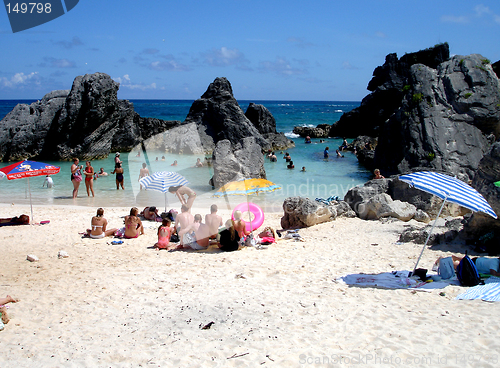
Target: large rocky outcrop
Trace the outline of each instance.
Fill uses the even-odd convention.
[[[482,194],[499,217],[500,215],[500,188],[495,186],[494,183],[500,180],[500,142],[496,142],[491,148],[481,161],[473,181],[472,186]],[[496,220],[489,216],[478,212],[474,213],[472,217],[465,227],[466,232],[471,239],[489,231],[494,231],[500,241],[500,220]],[[500,243],[497,243],[498,247],[498,253],[500,253]]]
[[[197,140],[200,145],[195,150],[212,153],[218,141],[227,140],[234,146],[242,139],[248,137],[253,137],[262,150],[277,149],[284,149],[294,145],[292,141],[287,139],[282,133],[277,133],[274,118],[265,107],[251,104],[247,111],[247,117],[234,97],[230,82],[225,78],[216,78],[209,86],[207,90],[201,97],[193,103],[183,124],[195,126],[197,130]],[[161,143],[163,149],[174,152],[192,152],[193,142],[192,136],[174,131],[168,133],[168,139],[164,139]]]
[[[442,63],[435,69],[421,64],[413,65],[410,69],[409,88],[404,96],[400,107],[380,128],[379,140],[375,153],[375,165],[391,172],[406,172],[415,167],[422,167],[443,171],[457,175],[465,175],[472,180],[480,161],[495,138],[500,136],[500,109],[498,105],[500,98],[500,82],[485,58],[479,55],[455,56],[451,59]]]
[[[376,68],[368,87],[371,93],[363,99],[361,106],[343,115],[339,121],[331,127],[330,136],[346,136],[355,137],[363,134],[379,138],[373,159],[368,161],[371,167],[377,167],[386,173],[405,173],[418,167],[442,171],[472,179],[481,159],[495,139],[500,137],[500,83],[489,60],[480,55],[458,56],[449,57],[449,48],[446,43],[429,49],[406,55],[398,59],[395,53],[387,56],[384,65]]]
[[[415,64],[422,64],[435,69],[440,63],[449,59],[449,45],[445,43],[429,49],[407,54],[399,59],[395,53],[390,54],[386,56],[385,63],[374,70],[372,79],[368,84],[367,89],[372,92],[363,99],[359,107],[342,115],[338,122],[333,125],[330,132],[330,136],[355,137],[359,135],[366,135],[374,137],[378,136],[379,126],[383,124],[401,105],[402,99],[404,95],[405,87],[408,83],[410,73],[409,68]]]
[[[214,174],[211,181],[214,187],[219,188],[228,182],[251,178],[261,178],[266,179],[266,175],[264,167],[264,159],[259,145],[255,141],[254,137],[248,137],[233,145],[229,140],[222,140],[217,143],[212,155],[212,159]]]
[[[128,101],[117,99],[118,84],[103,72],[76,77],[70,91],[55,91],[45,95],[42,99],[30,105],[18,104],[0,123],[0,160],[9,161],[27,158],[61,160],[68,160],[76,156],[82,159],[90,159],[106,157],[111,151],[128,151],[142,141],[180,123],[176,121],[163,121],[158,119],[142,118],[134,111],[133,104]]]

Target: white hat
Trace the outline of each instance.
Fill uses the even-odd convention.
[[[115,156],[120,156],[120,153],[118,152],[116,152]]]

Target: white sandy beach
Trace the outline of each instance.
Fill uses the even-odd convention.
[[[151,249],[156,240],[156,223],[146,223],[146,234],[136,239],[125,239],[122,245],[110,245],[112,238],[95,240],[81,237],[97,208],[87,207],[34,207],[36,221],[50,220],[50,224],[39,226],[0,227],[1,250],[0,267],[0,296],[11,295],[22,299],[8,309],[11,320],[0,333],[0,367],[210,367],[227,366],[250,367],[264,366],[285,367],[332,366],[491,367],[497,365],[500,353],[497,323],[500,316],[498,305],[481,301],[455,300],[455,296],[465,291],[462,287],[452,286],[428,292],[424,291],[350,287],[335,281],[340,276],[355,273],[375,273],[412,269],[422,246],[414,243],[396,244],[400,233],[408,223],[342,219],[300,230],[304,242],[283,239],[263,250],[248,248],[230,254],[214,250],[197,252],[170,252]],[[430,270],[437,256],[451,254],[445,245],[425,251],[419,266]],[[120,227],[130,208],[104,208],[110,227]],[[3,218],[29,213],[29,206],[5,206],[1,207]],[[266,214],[265,224],[279,230],[282,213]],[[37,255],[40,261],[31,263],[25,259],[28,254]],[[58,259],[59,250],[65,250],[70,257]],[[209,208],[192,210],[205,216]],[[218,211],[226,221],[230,212]],[[211,322],[211,329],[200,329]]]

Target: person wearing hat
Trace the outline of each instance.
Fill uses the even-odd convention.
[[[116,152],[115,157],[115,166],[118,163],[120,163],[121,165],[122,161],[120,159],[120,153],[118,152]]]

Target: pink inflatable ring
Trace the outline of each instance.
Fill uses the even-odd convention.
[[[234,212],[239,210],[243,213],[248,211],[254,215],[254,219],[251,222],[243,217],[242,218],[246,223],[246,231],[252,231],[258,229],[262,225],[264,221],[264,214],[261,208],[257,205],[253,203],[249,202],[245,202],[238,205],[234,208],[231,216],[234,221]]]

